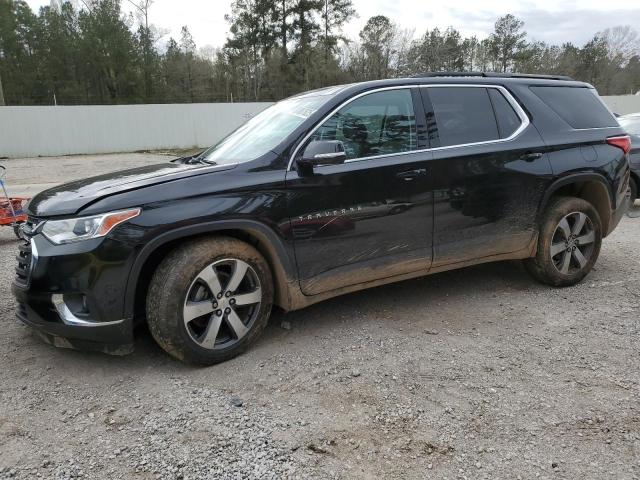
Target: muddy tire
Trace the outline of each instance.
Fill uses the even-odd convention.
[[[255,248],[237,239],[225,237],[208,237],[189,241],[169,253],[159,265],[152,278],[147,296],[146,309],[149,328],[156,342],[169,354],[187,363],[199,365],[210,365],[225,361],[242,353],[255,342],[267,324],[273,301],[273,287],[272,278],[267,262]]]
[[[579,282],[590,272],[598,257],[600,251],[602,239],[602,225],[598,213],[592,205],[584,200],[572,197],[560,197],[552,200],[545,212],[541,221],[536,256],[530,259],[525,260],[525,266],[531,275],[540,282],[557,287],[564,287],[573,285]]]

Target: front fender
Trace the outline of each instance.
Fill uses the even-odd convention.
[[[133,318],[135,315],[136,297],[141,274],[147,263],[154,253],[168,244],[178,240],[200,235],[211,234],[228,234],[232,232],[240,232],[257,242],[258,248],[268,261],[272,270],[277,294],[280,300],[278,304],[287,310],[290,303],[290,286],[296,284],[296,270],[292,259],[292,255],[283,239],[271,228],[267,225],[258,221],[247,219],[239,219],[237,220],[220,220],[185,226],[168,231],[158,236],[143,246],[132,265],[127,282],[124,305],[125,313],[124,318]]]

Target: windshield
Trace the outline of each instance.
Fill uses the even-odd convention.
[[[619,117],[618,120],[620,124],[629,134],[636,135],[640,135],[640,116],[627,116],[623,117]]]
[[[255,159],[273,149],[298,127],[305,120],[330,98],[326,95],[317,95],[309,96],[305,95],[284,100],[273,105],[260,113],[215,145],[201,154],[199,158],[204,161],[219,164],[231,164]]]

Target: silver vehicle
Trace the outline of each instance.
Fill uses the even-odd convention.
[[[617,117],[620,124],[627,132],[630,136],[631,140],[631,150],[629,154],[629,158],[631,169],[630,187],[631,195],[631,204],[633,205],[638,198],[638,188],[640,185],[640,112]]]

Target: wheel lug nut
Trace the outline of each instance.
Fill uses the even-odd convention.
[[[230,303],[231,305],[235,305],[236,301],[233,297],[231,300],[230,298]]]
[[[231,313],[231,309],[227,307],[225,310],[226,315],[227,314]]]
[[[218,299],[221,299],[223,296],[222,292],[221,294],[220,292],[217,296]]]
[[[229,291],[225,293],[225,297],[227,297],[227,298],[231,296],[231,292]]]
[[[218,304],[215,300],[213,303],[213,308],[217,308],[218,306]]]
[[[221,310],[217,310],[216,313],[217,316],[222,316],[222,312]]]

